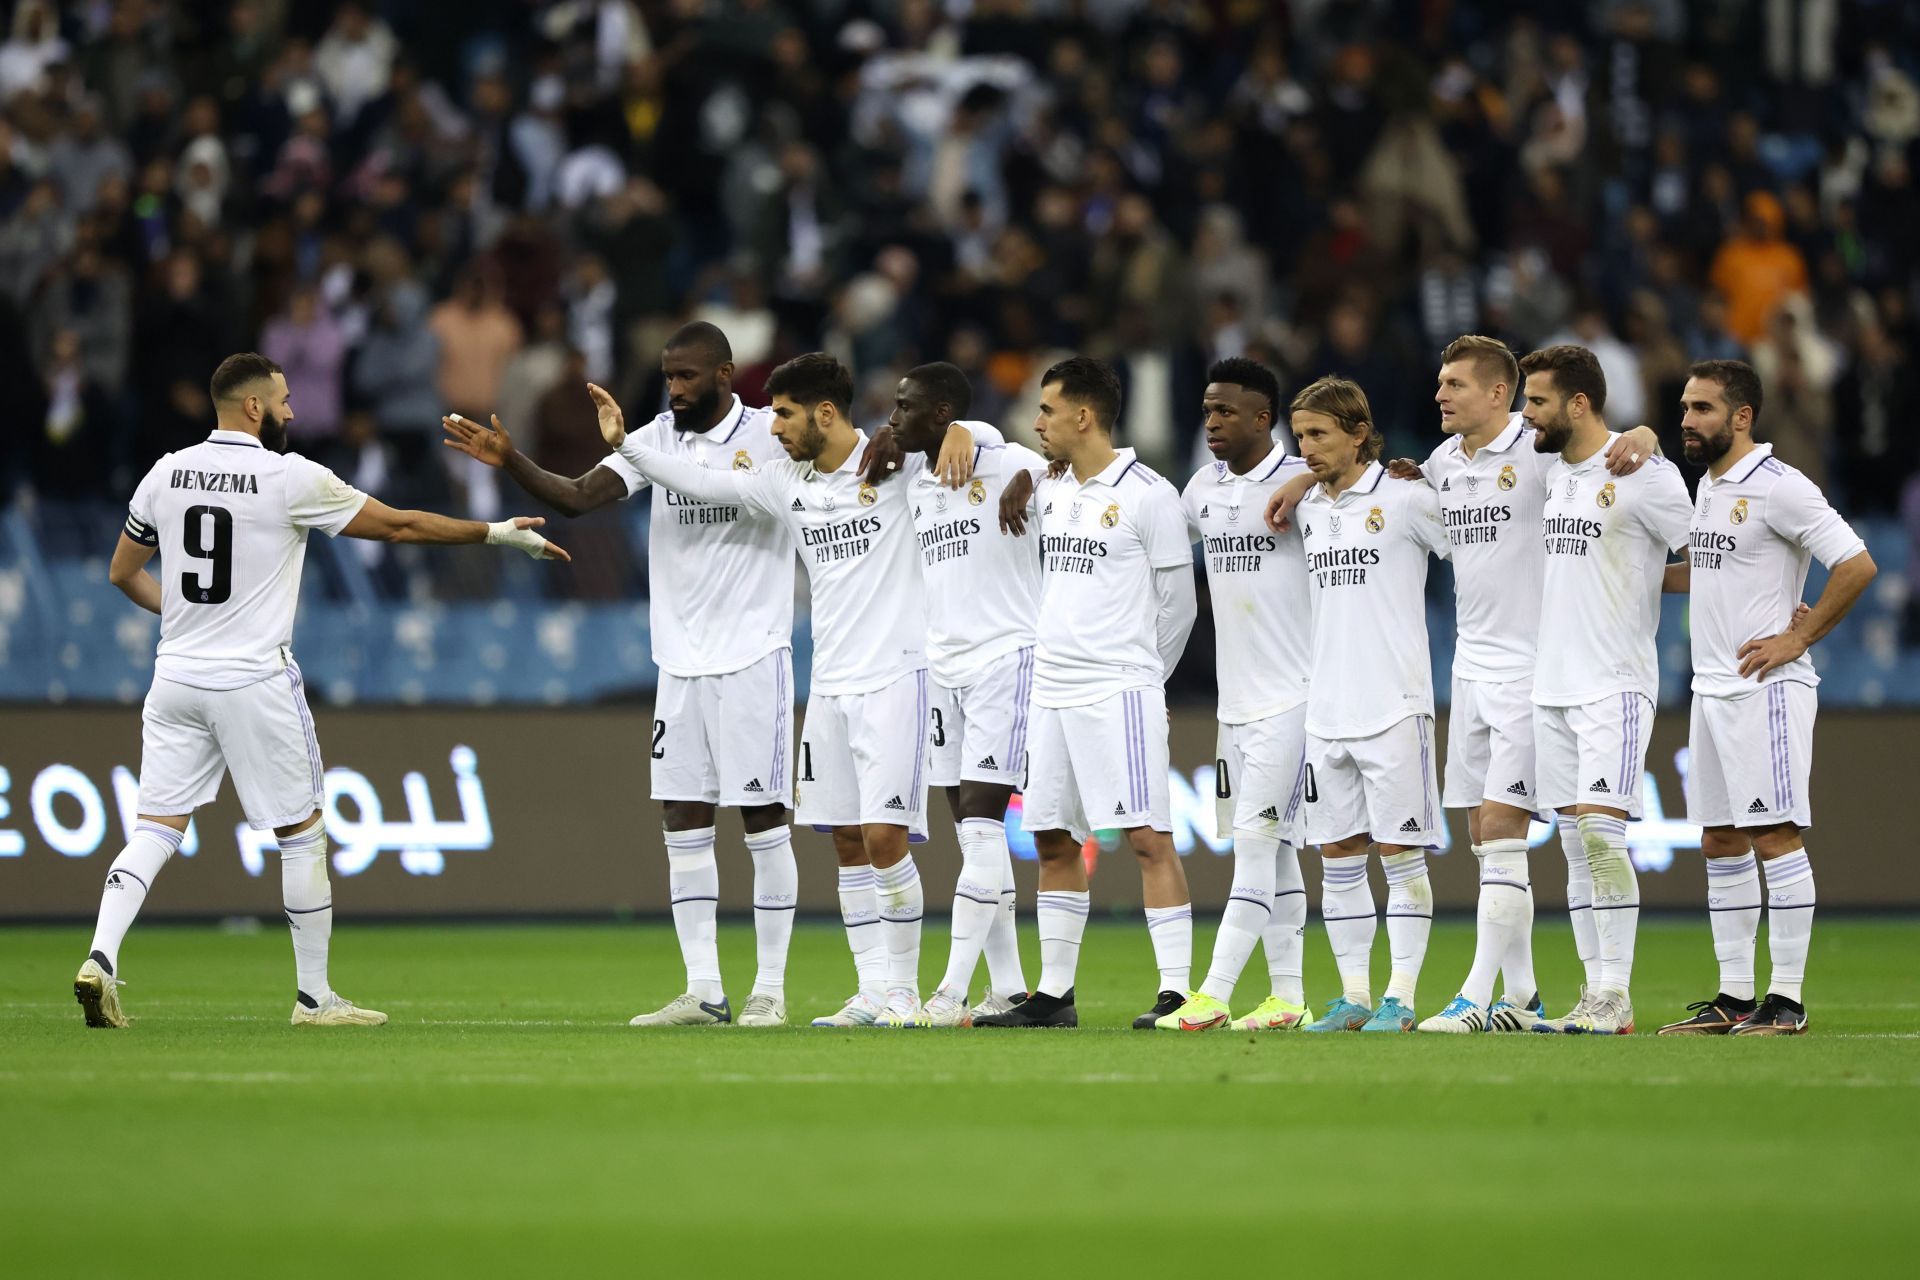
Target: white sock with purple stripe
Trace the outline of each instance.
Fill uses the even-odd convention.
[[[784,998],[784,980],[797,903],[798,876],[796,860],[792,848],[790,827],[782,824],[761,832],[747,834],[745,840],[754,868],[754,895],[757,972],[752,994]]]
[[[1385,995],[1413,1008],[1418,979],[1429,943],[1433,910],[1433,898],[1424,849],[1413,849],[1380,858],[1388,890],[1385,914],[1392,964],[1389,983]]]
[[[324,822],[317,821],[303,832],[279,839],[284,906],[290,929],[295,958],[298,995],[319,1004],[331,993],[328,975],[328,964],[333,913],[327,863],[327,834]]]
[[[718,873],[715,852],[715,827],[664,832],[669,867],[671,911],[686,970],[687,992],[703,1002],[717,1003],[724,998],[717,948]]]
[[[1145,913],[1159,973],[1159,990],[1189,993],[1192,950],[1192,911],[1190,903],[1165,907],[1145,907]]]
[[[1771,971],[1769,991],[1800,1004],[1816,900],[1814,879],[1807,853],[1804,848],[1762,862],[1768,894],[1768,922]]]
[[[1308,911],[1307,898],[1297,850],[1292,844],[1282,842],[1278,846],[1274,862],[1275,871],[1272,913],[1262,934],[1262,945],[1266,954],[1273,995],[1292,1004],[1304,1004],[1303,970],[1304,928]]]
[[[1592,911],[1593,879],[1575,815],[1558,815],[1557,822],[1563,852],[1568,868],[1567,902],[1577,953],[1584,969],[1586,987],[1597,990],[1601,977],[1598,940]]]
[[[1461,993],[1483,1009],[1490,1007],[1495,979],[1506,964],[1517,939],[1531,933],[1532,903],[1526,868],[1526,843],[1524,839],[1495,840],[1471,847],[1479,863],[1480,884],[1476,925],[1476,947],[1473,963]],[[1508,995],[1516,995],[1516,983],[1509,974]],[[1522,995],[1521,1004],[1532,997],[1530,989]],[[1531,981],[1530,947],[1527,982]]]
[[[881,934],[887,953],[886,983],[889,989],[912,991],[917,998],[919,990],[918,975],[924,905],[924,891],[912,854],[908,853],[899,861],[887,867],[874,867]]]
[[[139,819],[131,836],[109,868],[90,951],[110,975],[117,973],[119,948],[143,904],[158,873],[180,845],[184,834],[154,821]]]
[[[1090,908],[1090,894],[1085,891],[1041,891],[1037,896],[1037,916],[1042,968],[1036,992],[1056,997],[1063,996],[1074,986],[1079,954]]]
[[[838,867],[838,889],[845,931],[855,963],[860,993],[879,1001],[885,1002],[887,982],[887,949],[881,933],[874,867],[863,865]]]
[[[1709,857],[1705,859],[1710,924],[1719,970],[1719,991],[1729,996],[1750,1000],[1755,997],[1756,939],[1761,911],[1761,884],[1756,857],[1751,851],[1737,857]]]
[[[1004,827],[1001,823],[999,839],[1003,864],[1003,886],[999,910],[987,937],[984,952],[992,990],[1002,998],[1027,991],[1017,933],[1017,899],[1011,850],[1007,845]]]
[[[1342,982],[1344,998],[1371,1010],[1370,955],[1378,924],[1375,905],[1367,875],[1367,855],[1323,857],[1323,919]]]
[[[1593,882],[1593,918],[1600,954],[1600,987],[1625,995],[1630,992],[1640,902],[1637,879],[1627,848],[1627,820],[1600,814],[1588,814],[1578,817],[1578,826]]]
[[[965,1000],[985,944],[1002,912],[1002,881],[1007,865],[1004,823],[990,819],[968,818],[958,824],[963,861],[953,900],[949,963],[939,988],[961,1000]]]
[[[1251,831],[1236,829],[1233,834],[1234,873],[1230,894],[1215,941],[1209,972],[1200,989],[1202,993],[1224,1002],[1229,1001],[1254,946],[1271,917],[1274,876],[1274,853],[1279,843],[1274,837]]]

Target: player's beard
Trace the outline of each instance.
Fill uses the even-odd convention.
[[[1537,433],[1535,445],[1537,453],[1562,453],[1572,439],[1573,427],[1570,417],[1563,414],[1556,419],[1548,421],[1537,421],[1533,424]]]
[[[824,450],[825,444],[825,434],[818,424],[815,410],[809,410],[806,416],[804,428],[796,442],[794,452],[800,461],[812,461],[817,459]]]
[[[672,410],[675,429],[681,431],[703,431],[711,425],[720,403],[720,393],[717,384],[713,384],[685,408]]]
[[[1700,466],[1711,466],[1728,452],[1733,442],[1733,432],[1730,428],[1715,434],[1700,433],[1696,436],[1683,434],[1683,454],[1689,464]]]
[[[271,452],[282,454],[287,453],[288,441],[288,426],[286,420],[276,416],[270,409],[263,417],[260,432],[260,439],[263,446]]]

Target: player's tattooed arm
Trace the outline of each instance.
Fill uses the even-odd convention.
[[[395,509],[369,496],[340,533],[347,537],[399,544],[444,545],[490,544],[512,546],[537,559],[557,559],[570,562],[570,555],[535,532],[545,524],[544,517],[518,517],[491,523],[460,519],[422,510]]]
[[[496,414],[491,417],[491,429],[456,414],[443,417],[444,444],[488,465],[504,470],[529,495],[571,518],[624,499],[627,491],[625,482],[608,468],[598,465],[581,477],[569,478],[543,469],[515,448],[510,435]]]
[[[1619,476],[1631,474],[1640,469],[1651,458],[1661,453],[1658,437],[1652,429],[1643,424],[1620,435],[1609,447],[1606,454],[1605,464],[1609,474]]]
[[[1311,470],[1304,472],[1276,489],[1269,499],[1264,517],[1269,528],[1278,533],[1289,533],[1292,528],[1291,514],[1315,483]]]
[[[162,612],[162,593],[160,585],[144,568],[157,548],[134,541],[121,533],[109,566],[109,581],[142,608],[157,615]]]

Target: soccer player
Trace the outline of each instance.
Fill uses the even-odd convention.
[[[1657,697],[1658,669],[1655,641],[1667,549],[1685,546],[1691,507],[1685,485],[1674,465],[1657,456],[1632,475],[1611,476],[1603,456],[1616,437],[1604,423],[1606,384],[1600,363],[1586,348],[1564,344],[1532,352],[1519,363],[1526,377],[1523,416],[1535,432],[1534,449],[1556,456],[1549,466],[1542,529],[1546,553],[1533,693],[1538,804],[1574,821],[1592,880],[1592,914],[1600,968],[1565,1018],[1534,1021],[1532,1031],[1628,1035],[1633,1029],[1630,983],[1639,905],[1637,878],[1627,849],[1627,819],[1639,816],[1647,737]]]
[[[839,862],[843,917],[861,985],[840,1011],[814,1021],[817,1026],[915,1025],[921,1017],[917,973],[924,896],[909,845],[910,834],[924,835],[928,706],[925,604],[905,484],[870,485],[858,468],[867,440],[848,417],[854,389],[851,371],[821,352],[788,360],[770,374],[771,429],[788,458],[749,468],[706,468],[626,434],[620,406],[602,389],[591,385],[603,438],[636,472],[665,489],[710,503],[724,503],[783,530],[806,564],[812,585],[815,657],[795,795],[797,819],[832,833]],[[971,454],[972,440],[963,427],[954,434]]]
[[[1532,1028],[1540,1011],[1531,944],[1533,909],[1527,839],[1536,787],[1532,692],[1545,552],[1539,533],[1551,455],[1539,453],[1522,415],[1510,411],[1519,380],[1516,358],[1499,339],[1466,334],[1443,350],[1435,397],[1446,438],[1419,470],[1435,488],[1454,563],[1457,617],[1443,807],[1468,810],[1468,830],[1480,877],[1475,956],[1464,986],[1443,1011],[1418,1025],[1422,1032],[1521,1032]],[[1597,963],[1585,853],[1571,827],[1569,903],[1581,959]],[[1612,475],[1630,474],[1658,452],[1657,436],[1643,425],[1617,438],[1607,465]],[[1497,1003],[1491,998],[1496,974],[1505,974],[1506,991]]]
[[[1038,917],[1043,969],[1035,993],[1013,1009],[974,1020],[975,1027],[1076,1027],[1075,972],[1090,905],[1082,843],[1096,827],[1123,830],[1140,863],[1146,914],[1159,972],[1157,1001],[1132,1024],[1146,1030],[1185,1002],[1191,963],[1192,913],[1186,880],[1172,841],[1167,779],[1169,755],[1164,685],[1185,646],[1196,612],[1191,549],[1177,491],[1111,439],[1123,396],[1112,368],[1089,357],[1071,357],[1044,373],[1036,425],[1047,458],[1068,464],[1062,475],[1038,477],[1032,497],[1013,489],[1002,500],[1002,525],[1016,536],[1037,512],[1044,568],[1029,731],[1029,759],[1023,818],[1040,855]]]
[[[1416,986],[1431,930],[1432,898],[1424,851],[1439,844],[1442,827],[1432,748],[1433,703],[1424,596],[1428,556],[1450,555],[1434,490],[1425,482],[1390,478],[1378,460],[1382,442],[1363,389],[1345,379],[1325,376],[1298,393],[1290,407],[1292,429],[1316,483],[1298,508],[1312,603],[1312,632],[1303,788],[1309,837],[1322,847],[1323,917],[1344,989],[1308,1031],[1406,1032],[1414,1026]],[[1369,845],[1377,845],[1388,888],[1386,919],[1392,962],[1389,984],[1377,1009],[1372,1002],[1370,955],[1378,924],[1366,867]]]
[[[1752,367],[1737,360],[1695,363],[1683,392],[1683,443],[1688,462],[1707,466],[1693,504],[1688,560],[1667,570],[1668,586],[1691,589],[1693,687],[1687,783],[1688,817],[1703,827],[1710,919],[1721,978],[1716,996],[1689,1006],[1691,1016],[1661,1027],[1659,1034],[1796,1035],[1809,1026],[1801,989],[1815,903],[1813,875],[1801,834],[1810,824],[1809,782],[1817,677],[1806,651],[1844,617],[1877,573],[1863,542],[1805,475],[1775,459],[1752,435],[1762,406],[1762,387]],[[1767,995],[1755,1005],[1755,941],[1760,915],[1761,869],[1765,873],[1772,973]],[[1831,570],[1820,599],[1796,626],[1791,621],[1813,557]]]
[[[1307,902],[1297,852],[1302,815],[1307,678],[1312,626],[1301,535],[1271,533],[1260,521],[1272,491],[1309,470],[1301,459],[1289,456],[1271,433],[1281,393],[1277,376],[1256,361],[1235,357],[1213,365],[1203,399],[1205,440],[1217,461],[1192,477],[1182,495],[1190,536],[1202,542],[1215,628],[1219,723],[1216,774],[1221,833],[1234,841],[1234,879],[1206,979],[1181,1007],[1156,1022],[1164,1030],[1205,1030],[1226,1026],[1250,1030],[1293,1030],[1308,1021],[1301,968]],[[1270,996],[1244,1016],[1231,1018],[1228,1002],[1257,940],[1264,943],[1272,985]]]
[[[281,853],[283,903],[292,935],[296,969],[295,1026],[381,1025],[387,1015],[357,1006],[331,989],[327,974],[332,919],[320,753],[291,639],[309,529],[386,542],[508,545],[541,559],[568,557],[534,531],[543,521],[521,517],[489,524],[387,507],[287,448],[287,427],[294,417],[282,368],[259,354],[242,353],[224,359],[210,378],[217,425],[205,441],[163,456],[138,485],[110,564],[109,580],[139,606],[162,617],[153,681],[144,709],[138,816],[134,834],[110,867],[90,951],[73,984],[88,1027],[119,1028],[129,1024],[118,997],[121,945],[160,870],[177,849],[196,809],[212,800],[228,771],[250,827],[273,830]],[[166,570],[157,581],[144,567],[158,550]]]
[[[1024,779],[1041,571],[1036,539],[1003,537],[995,528],[995,514],[1009,478],[1045,466],[1040,456],[1018,443],[976,445],[972,479],[964,491],[951,491],[940,476],[937,457],[951,425],[971,407],[971,387],[959,367],[942,361],[913,368],[900,381],[890,426],[897,443],[907,451],[907,480],[926,589],[928,621],[930,784],[946,791],[964,858],[952,908],[952,940],[947,971],[924,1007],[929,1026],[967,1026],[973,1018],[1004,1012],[1026,996],[1015,925],[1015,889],[1004,821],[1012,794]],[[992,985],[970,1011],[965,997],[984,949]],[[999,436],[984,424],[966,424],[977,440]]]
[[[734,1021],[723,983],[715,937],[719,880],[715,849],[717,807],[739,807],[752,869],[758,972],[737,1021],[743,1026],[785,1026],[785,974],[799,879],[786,814],[791,799],[793,550],[787,534],[773,524],[745,517],[737,502],[709,502],[665,490],[656,497],[648,549],[650,643],[659,674],[650,744],[652,797],[662,802],[673,918],[686,969],[686,991],[660,1009],[633,1017],[634,1026],[717,1025]],[[733,360],[725,333],[711,324],[693,321],[670,336],[660,357],[670,408],[634,433],[649,446],[708,469],[750,471],[788,456],[770,432],[771,411],[746,407],[732,390]],[[546,472],[518,449],[496,417],[491,431],[460,417],[444,419],[448,445],[503,470],[531,495],[571,517],[606,506],[647,489],[649,480],[614,452],[579,478]]]

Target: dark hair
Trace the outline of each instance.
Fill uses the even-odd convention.
[[[972,395],[970,383],[963,371],[953,363],[941,361],[919,365],[909,370],[904,377],[915,383],[937,403],[946,403],[951,409],[955,419],[964,417],[970,409]]]
[[[1470,361],[1480,377],[1490,384],[1503,383],[1507,386],[1509,405],[1518,387],[1518,362],[1509,347],[1499,339],[1480,335],[1462,335],[1449,344],[1441,354],[1442,365],[1459,361]]]
[[[1567,344],[1548,347],[1531,352],[1519,361],[1520,371],[1528,374],[1545,372],[1553,376],[1555,386],[1568,402],[1576,395],[1584,395],[1596,416],[1603,416],[1606,399],[1605,375],[1595,355],[1584,347]]]
[[[1278,377],[1263,364],[1247,357],[1229,357],[1213,364],[1207,374],[1207,382],[1235,385],[1263,396],[1268,400],[1270,413],[1277,417],[1281,409],[1281,392]]]
[[[1363,390],[1356,382],[1329,375],[1321,377],[1297,394],[1289,407],[1289,412],[1306,411],[1320,413],[1332,418],[1346,433],[1359,439],[1359,459],[1369,463],[1379,459],[1383,450],[1383,438],[1373,420],[1369,403]]]
[[[1730,416],[1744,406],[1750,406],[1755,425],[1760,414],[1763,400],[1762,385],[1756,371],[1746,362],[1729,359],[1715,359],[1694,363],[1688,370],[1689,377],[1717,382],[1728,405]]]
[[[211,399],[217,404],[239,399],[246,388],[259,381],[270,379],[272,375],[285,372],[277,363],[259,353],[248,352],[231,355],[223,360],[213,373],[209,383]]]
[[[1064,398],[1090,407],[1097,422],[1111,434],[1122,408],[1122,390],[1118,376],[1107,362],[1084,356],[1074,356],[1056,363],[1047,370],[1042,379],[1042,385],[1059,384]]]
[[[692,321],[683,325],[670,336],[664,346],[664,350],[696,348],[709,357],[713,365],[729,362],[733,357],[729,341],[721,329],[707,321]]]
[[[813,352],[798,356],[776,367],[767,378],[766,391],[769,398],[777,396],[791,400],[810,411],[823,402],[831,403],[843,417],[849,414],[854,392],[853,373],[833,357],[825,352]]]

